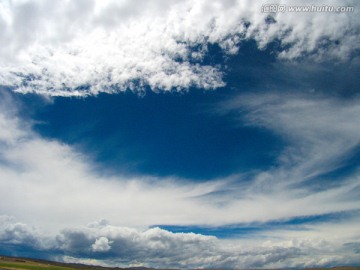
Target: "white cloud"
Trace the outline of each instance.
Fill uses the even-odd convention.
[[[326,266],[340,264],[354,264],[358,263],[357,249],[360,244],[360,237],[359,230],[353,225],[359,222],[356,218],[341,224],[307,226],[296,229],[264,232],[268,235],[253,239],[240,239],[222,240],[212,236],[190,233],[174,233],[158,228],[153,228],[142,230],[115,226],[108,224],[95,227],[84,227],[68,228],[58,233],[51,240],[47,239],[47,246],[33,244],[33,238],[23,238],[16,244],[28,247],[29,250],[47,252],[51,258],[55,258],[62,261],[113,266],[136,266],[190,268],[206,267],[225,268],[274,268]],[[39,243],[45,243],[41,234],[36,234]],[[340,233],[346,227],[346,235]],[[9,222],[8,227],[15,227]],[[0,228],[0,236],[4,229]],[[11,234],[9,228],[6,233]],[[2,244],[4,238],[0,238]]]
[[[117,176],[108,177],[99,175],[93,170],[91,161],[67,145],[55,141],[42,138],[13,113],[5,113],[10,106],[1,104],[0,118],[3,126],[0,130],[1,161],[0,166],[0,196],[3,200],[0,207],[1,213],[13,215],[27,223],[57,231],[66,226],[85,224],[94,219],[106,218],[116,224],[145,227],[156,224],[194,224],[221,225],[245,222],[266,221],[304,215],[324,214],[336,211],[345,211],[358,209],[359,201],[359,175],[355,173],[338,183],[316,188],[310,182],[305,186],[303,182],[327,172],[341,164],[342,157],[356,145],[359,135],[356,115],[359,108],[356,102],[344,106],[328,101],[316,102],[303,100],[298,103],[290,99],[279,104],[268,101],[268,107],[251,105],[256,113],[253,124],[269,124],[268,128],[280,127],[281,134],[298,133],[293,139],[292,135],[289,150],[285,151],[280,166],[255,175],[252,181],[242,182],[241,177],[237,175],[215,181],[200,183],[173,178],[156,178],[144,176],[128,178]],[[7,127],[11,127],[14,137],[7,136]],[[318,109],[316,116],[309,116],[315,107]],[[329,113],[330,108],[335,110],[336,114]],[[262,122],[262,116],[266,116],[266,122]]]
[[[97,252],[106,252],[110,250],[111,249],[111,245],[109,245],[113,242],[111,241],[105,237],[101,237],[97,239],[96,239],[94,244],[90,247],[92,247],[92,251]]]
[[[0,117],[2,126],[0,130],[0,196],[2,200],[0,211],[4,213],[9,213],[27,222],[55,230],[61,228],[65,225],[75,225],[104,217],[116,223],[131,226],[145,226],[158,223],[169,224],[175,222],[190,223],[193,217],[205,211],[206,206],[192,198],[214,191],[220,183],[216,182],[210,183],[196,183],[177,181],[173,179],[161,179],[144,176],[135,178],[126,178],[122,176],[106,177],[99,175],[93,171],[91,162],[69,146],[53,140],[46,140],[34,133],[28,125],[14,113],[5,113],[15,104],[6,104],[2,103],[0,107]],[[189,208],[194,208],[194,213],[187,214]],[[7,132],[11,129],[10,136]]]
[[[242,95],[222,105],[222,113],[231,111],[237,115],[235,121],[242,124],[265,128],[281,137],[285,143],[284,149],[278,159],[277,165],[265,171],[254,172],[250,181],[240,182],[236,180],[233,186],[228,185],[226,189],[227,197],[207,195],[208,200],[225,206],[228,211],[222,214],[223,219],[229,213],[244,209],[244,215],[238,214],[237,219],[252,222],[246,218],[250,218],[265,221],[272,215],[272,219],[280,219],[295,213],[299,216],[315,215],[329,212],[359,209],[359,191],[360,181],[358,167],[353,167],[354,171],[347,176],[341,176],[341,180],[333,176],[326,175],[347,165],[358,148],[360,140],[360,117],[360,104],[358,99],[340,101],[334,98],[279,94],[272,94]],[[330,178],[325,181],[326,177]]]
[[[305,55],[314,55],[319,58],[331,58],[348,59],[359,47],[358,32],[359,26],[357,1],[342,1],[340,5],[355,6],[355,13],[278,13],[274,15],[276,22],[272,24],[265,23],[268,14],[260,12],[263,3],[251,1],[164,1],[160,0],[148,2],[140,1],[50,1],[40,0],[22,1],[2,1],[0,5],[0,25],[2,29],[0,55],[0,84],[13,86],[16,91],[24,93],[31,92],[57,96],[80,96],[102,92],[114,93],[128,88],[136,91],[143,91],[143,86],[149,85],[153,90],[187,89],[192,86],[208,89],[216,88],[224,85],[219,67],[200,64],[208,43],[217,43],[228,53],[236,53],[239,48],[239,41],[246,39],[255,39],[260,47],[264,47],[275,39],[279,39],[284,47],[280,55],[285,58],[296,58]],[[315,4],[313,2],[295,1],[282,1],[287,5]],[[339,1],[322,1],[321,5],[339,5]],[[197,53],[192,50],[193,46],[201,46]],[[282,3],[280,0],[271,3]]]
[[[254,175],[253,181],[241,182],[237,176],[206,183],[193,183],[179,179],[150,178],[145,176],[127,179],[121,176],[104,177],[91,170],[91,162],[68,145],[45,139],[37,134],[17,116],[14,103],[9,99],[4,99],[0,106],[0,150],[0,195],[1,199],[0,212],[17,217],[19,222],[7,216],[0,217],[0,241],[5,245],[20,245],[36,251],[47,252],[62,260],[85,261],[88,257],[92,263],[99,261],[104,264],[161,266],[166,267],[224,267],[235,268],[328,265],[357,262],[356,246],[360,239],[357,213],[344,221],[300,226],[292,230],[271,230],[257,234],[260,238],[221,240],[214,237],[195,234],[176,234],[157,228],[147,229],[150,225],[165,224],[212,226],[240,223],[283,220],[298,216],[317,215],[359,209],[359,178],[358,171],[337,183],[319,188],[301,184],[312,177],[318,177],[343,161],[343,157],[357,145],[360,134],[358,127],[359,105],[357,99],[344,103],[330,99],[314,100],[308,97],[273,95],[269,96],[243,97],[225,105],[227,110],[247,109],[247,123],[277,131],[288,140],[289,148],[282,156],[278,167]],[[85,227],[78,226],[99,219]],[[10,127],[11,133],[7,135],[6,127]]]
[[[261,126],[273,131],[282,137],[288,145],[279,160],[281,167],[294,175],[285,181],[295,182],[307,180],[328,172],[335,170],[342,166],[347,157],[351,156],[352,152],[360,144],[360,118],[356,116],[360,113],[360,103],[358,99],[354,99],[350,101],[336,99],[322,96],[314,97],[303,95],[290,94],[268,93],[269,94],[251,95],[244,95],[226,104],[226,109],[247,110],[243,119],[248,125]]]

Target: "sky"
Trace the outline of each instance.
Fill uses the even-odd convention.
[[[186,269],[203,268],[239,269],[330,267],[342,265],[360,265],[360,5],[358,1],[322,1],[178,0],[101,0],[0,0],[0,254],[97,265],[126,267],[137,266]]]

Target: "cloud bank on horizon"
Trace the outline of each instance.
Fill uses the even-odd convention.
[[[149,86],[153,91],[183,90],[192,87],[207,89],[214,89],[224,86],[222,67],[203,62],[209,44],[218,44],[226,54],[237,54],[243,40],[255,39],[260,49],[275,41],[279,42],[278,49],[274,52],[282,58],[293,59],[310,56],[320,59],[349,59],[355,51],[359,50],[359,30],[358,9],[348,13],[310,12],[295,13],[288,12],[271,14],[261,12],[264,3],[251,1],[163,1],[159,0],[147,2],[139,1],[51,1],[2,1],[0,5],[0,26],[2,30],[0,56],[0,83],[9,86],[22,93],[32,92],[54,96],[78,96],[95,95],[101,92],[113,93],[129,89],[135,91],[144,91],[144,87]],[[310,1],[297,1],[273,1],[272,4],[301,5],[315,5]],[[356,1],[342,1],[341,6],[357,7]],[[339,6],[339,1],[322,1],[321,5]]]
[[[118,266],[134,266],[190,268],[269,268],[360,265],[360,161],[359,36],[360,32],[359,7],[358,1],[274,1],[270,4],[355,7],[352,12],[289,12],[263,13],[262,8],[265,3],[250,1],[161,1],[84,1],[6,0],[0,2],[0,196],[0,254],[36,257],[63,261]],[[183,147],[188,163],[193,162],[200,178],[186,177],[169,165],[168,171],[154,171],[140,165],[151,159],[161,164],[182,163],[175,157]],[[148,93],[141,99],[146,111],[129,99],[114,99],[128,90],[138,94]],[[205,174],[208,155],[213,155],[220,174]],[[149,90],[172,97],[163,107]],[[69,106],[73,96],[84,97],[82,106]],[[207,149],[212,143],[228,141],[225,149]],[[55,126],[61,122],[71,123],[69,134]],[[250,160],[258,166],[246,164],[251,154],[259,158]],[[191,94],[192,88],[203,91],[198,95]],[[108,148],[115,149],[116,155],[110,156]],[[245,140],[249,134],[256,134],[253,140]],[[135,170],[125,169],[135,162]],[[134,119],[144,115],[142,122]],[[267,147],[262,141],[277,147]]]
[[[195,268],[199,266],[233,269],[245,268],[284,267],[311,267],[315,265],[357,264],[359,244],[351,241],[358,218],[345,224],[334,224],[326,228],[328,232],[325,240],[319,237],[319,230],[324,231],[323,226],[314,225],[306,227],[305,232],[282,230],[278,232],[268,234],[269,239],[263,243],[247,241],[220,240],[213,236],[190,233],[173,233],[156,227],[144,230],[114,226],[103,220],[79,227],[65,229],[53,238],[45,236],[34,228],[18,222],[7,216],[1,216],[1,238],[3,249],[21,245],[34,252],[48,252],[55,258],[64,262],[94,264],[108,266],[132,266],[175,267],[183,269]],[[344,229],[351,229],[343,231],[344,235],[350,242],[344,244],[334,236]]]

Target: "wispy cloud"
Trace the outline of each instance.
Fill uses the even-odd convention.
[[[3,1],[0,5],[0,25],[2,29],[0,56],[0,84],[10,86],[21,93],[32,92],[56,96],[82,96],[104,92],[112,93],[129,89],[142,92],[147,85],[155,91],[177,90],[186,89],[192,86],[208,89],[218,88],[224,85],[221,68],[215,65],[202,63],[203,57],[207,54],[207,45],[217,43],[227,53],[232,54],[237,52],[242,40],[255,39],[261,49],[276,39],[282,44],[277,52],[281,57],[293,59],[307,55],[312,55],[319,59],[347,59],[359,48],[358,31],[359,27],[357,1],[345,1],[341,4],[356,7],[353,13],[280,13],[272,14],[274,20],[269,20],[269,14],[260,12],[263,3],[250,1],[166,1],[153,1],[145,4],[138,1],[79,1],[73,2],[53,1]],[[272,1],[289,5],[304,5],[304,1]],[[322,1],[322,5],[340,5],[335,1]],[[313,4],[309,0],[306,4]]]
[[[325,214],[359,209],[359,176],[357,171],[333,184],[319,187],[315,185],[322,175],[343,165],[351,151],[357,147],[360,136],[358,117],[360,108],[357,100],[344,101],[328,98],[319,99],[308,96],[273,94],[240,96],[222,105],[221,110],[235,113],[235,122],[269,129],[281,136],[287,145],[279,159],[278,165],[270,170],[250,173],[251,180],[242,181],[241,174],[211,182],[197,183],[170,178],[103,176],[91,169],[91,161],[70,146],[54,140],[44,139],[17,115],[15,103],[5,93],[0,108],[0,147],[1,151],[0,178],[1,213],[17,217],[20,222],[8,216],[1,216],[0,238],[3,248],[16,253],[17,247],[28,250],[29,254],[39,252],[50,258],[59,260],[117,265],[140,265],[170,267],[224,267],[228,268],[310,266],[358,263],[356,252],[360,234],[358,227],[358,211],[345,219],[303,224],[293,227],[270,228],[255,233],[250,237],[221,240],[213,236],[187,233],[173,233],[157,228],[148,229],[150,225],[161,224],[194,225],[212,227],[227,225],[290,219],[294,217]],[[103,217],[110,220],[115,226],[104,221],[92,223],[82,227],[78,226]]]
[[[282,138],[288,145],[283,153],[279,158],[280,167],[285,169],[294,175],[285,181],[303,181],[320,176],[325,173],[336,170],[343,165],[346,160],[359,145],[360,139],[360,128],[359,130],[360,118],[357,116],[360,111],[360,104],[358,99],[348,100],[342,100],[331,97],[291,94],[268,93],[270,94],[248,95],[244,95],[226,105],[227,109],[232,110],[241,110],[243,113],[241,121],[247,124],[265,128],[271,130]]]
[[[179,181],[175,178],[156,178],[148,176],[132,177],[116,176],[110,177],[102,176],[92,169],[92,163],[83,155],[75,150],[70,146],[54,140],[45,139],[34,132],[28,124],[17,116],[15,111],[7,108],[14,108],[15,104],[9,101],[1,103],[0,118],[0,182],[2,203],[0,208],[3,213],[10,213],[27,222],[33,222],[46,227],[55,229],[60,228],[65,224],[73,224],[86,223],[95,217],[100,218],[105,217],[116,223],[131,226],[146,226],[158,223],[168,224],[175,221],[181,223],[190,223],[196,216],[205,221],[208,214],[207,208],[202,202],[192,199],[217,189],[221,182],[201,183],[193,183],[189,181]],[[194,209],[190,214],[186,209]]]
[[[115,223],[130,226],[149,226],[155,224],[193,224],[222,225],[243,222],[266,221],[306,215],[315,215],[359,209],[359,176],[357,171],[330,185],[321,185],[321,176],[342,166],[351,152],[357,145],[360,137],[358,113],[360,108],[356,100],[344,103],[329,99],[317,100],[287,96],[267,95],[258,97],[245,96],[226,104],[226,110],[248,110],[245,121],[249,124],[268,128],[277,132],[287,141],[287,146],[279,159],[279,164],[269,170],[251,173],[250,180],[243,181],[241,174],[215,181],[199,183],[173,178],[157,178],[146,176],[133,177],[115,176],[108,177],[100,175],[92,169],[92,163],[83,155],[70,146],[54,140],[45,139],[32,131],[31,127],[13,113],[8,112],[12,105],[2,105],[0,115],[1,132],[0,194],[2,198],[1,209],[3,213],[10,213],[27,222],[42,224],[46,227],[60,228],[65,224],[74,225],[105,217]],[[12,136],[8,135],[10,129]]]
[[[282,138],[285,143],[285,147],[278,159],[278,165],[266,171],[255,173],[252,181],[236,186],[233,192],[243,198],[234,204],[241,209],[245,205],[252,205],[252,209],[263,209],[261,217],[281,215],[293,213],[300,215],[318,214],[327,212],[357,209],[359,204],[359,177],[358,170],[356,165],[352,174],[337,180],[327,181],[325,186],[322,181],[328,174],[337,170],[346,165],[359,145],[360,136],[359,123],[359,113],[360,107],[357,99],[349,101],[341,101],[335,98],[313,97],[309,95],[290,95],[273,93],[272,94],[243,95],[238,98],[226,103],[223,108],[227,112],[235,112],[235,121],[239,123],[269,129]]]

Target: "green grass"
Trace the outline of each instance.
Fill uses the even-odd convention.
[[[49,270],[71,270],[75,268],[61,267],[63,266],[56,266],[44,264],[33,262],[26,262],[28,261],[20,262],[1,262],[0,260],[0,268],[13,269],[19,269],[38,270],[44,269]]]

